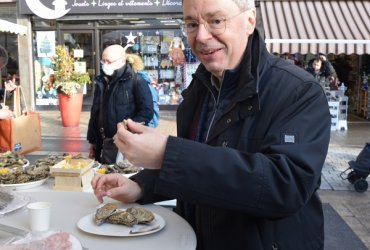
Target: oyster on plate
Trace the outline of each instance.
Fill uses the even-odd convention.
[[[134,215],[131,214],[126,211],[120,211],[114,213],[107,218],[107,221],[108,223],[125,225],[131,227],[137,224],[138,222]]]
[[[112,203],[108,203],[96,210],[95,217],[95,223],[98,225],[100,225],[104,223],[108,217],[112,215],[117,209],[118,207],[116,204]]]
[[[154,214],[150,211],[146,209],[139,207],[131,207],[125,210],[118,209],[116,204],[112,203],[108,203],[96,210],[95,217],[95,222],[98,226],[105,222],[113,224],[117,224],[124,225],[131,227],[137,224],[148,224],[152,222],[155,218]]]
[[[23,165],[27,164],[28,161],[22,156],[17,154],[10,151],[6,151],[8,152],[0,153],[0,167],[3,168],[16,169],[20,169],[24,166]]]
[[[25,183],[33,181],[37,181],[49,177],[49,168],[40,167],[34,166],[36,165],[32,165],[24,169],[22,168],[18,168],[11,170],[13,171],[7,171],[3,173],[0,174],[0,184],[16,184]]]
[[[130,207],[125,211],[131,214],[137,219],[139,225],[140,224],[148,224],[154,220],[154,214],[150,211],[146,209],[139,207]]]
[[[111,165],[106,165],[104,164],[100,166],[97,170],[98,173],[104,174],[115,173],[128,174],[140,172],[143,168],[142,167],[138,167],[129,162],[127,159],[124,159],[124,160]]]

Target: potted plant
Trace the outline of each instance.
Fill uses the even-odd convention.
[[[57,45],[54,59],[55,67],[54,71],[55,79],[55,86],[57,90],[58,94],[59,105],[61,113],[62,122],[63,126],[79,126],[80,119],[80,115],[82,108],[83,92],[83,88],[85,84],[92,83],[88,73],[84,73],[76,72],[74,68],[75,59],[71,54],[68,48],[64,45]]]

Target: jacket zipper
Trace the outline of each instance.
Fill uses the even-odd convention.
[[[213,94],[213,93],[209,87],[208,88],[211,93],[212,96],[215,103],[215,109],[213,113],[211,121],[208,128],[205,140],[206,143],[208,140],[208,139],[210,132],[212,126],[215,118],[216,113],[218,109],[220,95],[223,83],[223,78],[220,85],[220,88],[218,92],[217,101],[216,99]]]

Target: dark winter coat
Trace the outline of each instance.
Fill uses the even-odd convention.
[[[117,123],[121,122],[125,119],[131,118],[134,122],[144,122],[146,125],[152,118],[154,114],[152,96],[148,84],[138,73],[137,76],[137,82],[134,84],[133,72],[130,64],[126,63],[126,65],[117,71],[108,84],[103,75],[97,76],[94,81],[95,85],[93,103],[91,109],[90,118],[88,126],[87,139],[91,144],[96,144],[97,149],[95,154],[99,156],[102,144],[102,137],[100,132],[101,122],[103,120],[104,132],[106,137],[111,138],[114,136],[117,130]],[[102,120],[100,117],[101,113],[101,98],[104,98],[103,107]]]
[[[322,204],[316,192],[320,184],[321,172],[328,149],[330,134],[330,115],[327,101],[322,88],[307,72],[268,53],[262,40],[256,31],[250,39],[235,81],[236,91],[230,91],[230,85],[224,81],[221,90],[219,101],[210,94],[212,89],[209,72],[201,65],[193,76],[192,84],[183,92],[184,99],[177,111],[177,137],[169,137],[166,148],[161,171],[145,170],[132,177],[142,185],[144,195],[141,202],[146,203],[166,198],[176,198],[178,202],[175,210],[192,225],[197,235],[197,249],[208,250],[238,249],[243,250],[281,249],[286,250],[312,250],[323,249],[324,231]],[[214,119],[211,123],[207,140],[202,144],[185,138],[194,137],[194,128],[204,120],[204,100],[208,95],[213,102]],[[232,72],[226,71],[224,80],[232,78]],[[205,127],[202,132],[208,132]]]
[[[320,81],[321,77],[322,78],[325,80],[330,77],[337,78],[337,75],[335,70],[331,63],[328,60],[322,61],[322,65],[319,72],[317,73],[316,73],[314,68],[313,67],[313,63],[315,59],[315,58],[310,60],[306,69],[307,71],[313,75],[316,79]]]

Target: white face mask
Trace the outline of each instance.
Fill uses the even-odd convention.
[[[107,76],[112,76],[114,73],[115,69],[109,64],[102,64],[102,69]]]

